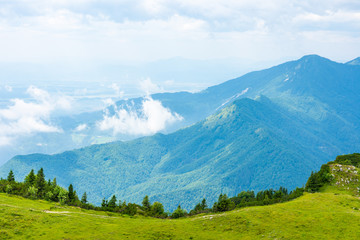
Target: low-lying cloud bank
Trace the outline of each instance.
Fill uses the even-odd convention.
[[[120,107],[113,105],[115,114],[111,114],[108,110],[105,111],[104,118],[100,121],[96,122],[99,129],[105,131],[109,130],[113,132],[114,135],[120,134],[141,135],[150,135],[158,132],[165,129],[167,126],[183,119],[183,117],[178,114],[173,112],[169,109],[163,106],[161,102],[150,97],[146,97],[142,102],[141,108],[137,110],[134,106]]]
[[[0,146],[4,146],[12,144],[13,140],[21,136],[37,133],[41,133],[62,132],[62,129],[52,124],[50,118],[51,113],[58,110],[67,110],[71,108],[71,98],[64,96],[51,96],[48,92],[33,86],[30,86],[26,92],[31,98],[30,100],[18,99],[18,98],[10,100],[10,105],[6,108],[0,110]]]

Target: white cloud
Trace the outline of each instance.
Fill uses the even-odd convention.
[[[76,132],[80,132],[86,130],[88,128],[87,124],[81,124],[77,126],[74,131]]]
[[[2,146],[6,146],[10,145],[13,140],[14,139],[7,136],[4,136],[0,135],[0,147]],[[1,123],[0,126],[1,128]]]
[[[285,57],[293,56],[298,57],[307,53],[309,48],[316,53],[321,53],[322,44],[315,46],[302,35],[303,31],[331,31],[338,37],[345,34],[352,42],[339,42],[329,47],[327,56],[340,58],[360,52],[360,46],[352,44],[360,30],[360,2],[355,0],[314,1],[306,0],[276,0],[272,1],[262,0],[146,0],[133,1],[127,0],[118,1],[112,0],[100,1],[96,0],[66,1],[51,0],[19,1],[9,0],[0,6],[0,50],[4,61],[37,61],[44,62],[55,59],[62,61],[138,61],[149,61],[177,56],[200,59],[214,58],[239,57],[246,59],[255,57],[262,60],[273,60],[274,56]],[[321,35],[318,41],[325,44],[327,39]],[[294,39],[302,45],[294,48]],[[343,52],[340,56],[336,49],[340,48]],[[275,51],[267,50],[275,45]]]
[[[106,108],[115,104],[115,102],[110,98],[106,98],[108,99],[104,99],[102,100],[105,106],[103,107]]]
[[[320,13],[305,12],[296,16],[293,20],[294,23],[299,25],[300,27],[307,28],[317,29],[318,31],[325,29],[335,31],[341,30],[342,31],[347,31],[351,29],[360,29],[360,11],[351,11],[339,10],[333,11],[328,9],[326,12]]]
[[[49,145],[45,143],[44,143],[37,143],[36,146],[41,147],[45,147]]]
[[[164,0],[143,0],[140,5],[145,11],[151,14],[157,14],[161,13],[165,11],[167,11],[167,7],[165,5],[166,1]]]
[[[22,99],[14,99],[10,100],[10,105],[6,108],[0,110],[0,146],[5,145],[10,145],[14,139],[26,135],[42,132],[48,133],[53,132],[60,132],[63,130],[51,124],[50,115],[56,110],[67,110],[71,107],[70,98],[63,96],[51,96],[48,92],[30,85],[26,92],[31,96],[31,100],[26,101]]]
[[[150,135],[165,129],[169,125],[177,121],[181,121],[183,118],[179,114],[170,112],[170,109],[164,107],[160,101],[148,97],[143,100],[141,110],[136,110],[129,106],[125,109],[126,108],[118,108],[114,106],[115,110],[115,114],[110,116],[109,112],[106,112],[103,120],[97,122],[97,125],[100,130],[107,131],[109,130],[113,132],[114,135],[119,134],[142,135]]]
[[[164,80],[164,85],[169,86],[173,86],[175,83],[175,81],[173,80],[166,80],[165,82]]]
[[[120,86],[118,84],[114,83],[110,85],[110,89],[111,87],[115,92],[115,93],[118,98],[122,98],[124,95],[124,91],[121,91]]]
[[[12,92],[13,90],[13,88],[11,86],[7,85],[5,85],[5,90],[9,92]]]
[[[139,86],[142,91],[148,95],[155,93],[164,92],[164,89],[158,85],[152,82],[150,78],[143,79],[145,80],[140,81]]]

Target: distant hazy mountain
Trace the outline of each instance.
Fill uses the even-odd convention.
[[[347,64],[352,65],[360,65],[360,57],[357,58],[351,61],[347,62]]]
[[[108,197],[115,192],[120,199],[139,202],[146,193],[154,200],[159,200],[172,208],[176,207],[181,198],[183,206],[189,208],[204,197],[214,201],[213,197],[222,192],[231,195],[246,189],[258,190],[281,185],[290,188],[303,185],[310,172],[340,154],[360,151],[360,66],[356,65],[336,63],[315,54],[265,70],[253,72],[197,93],[168,93],[151,95],[153,99],[158,99],[167,107],[183,116],[185,120],[177,128],[206,118],[198,123],[168,135],[159,134],[126,142],[117,142],[101,145],[95,145],[85,148],[51,156],[39,154],[15,157],[0,168],[0,176],[5,176],[11,168],[20,179],[33,168],[44,167],[47,177],[57,177],[58,182],[65,185],[73,183],[80,193],[86,191],[92,201],[99,203],[102,197]],[[135,105],[140,103],[142,99],[133,99]],[[118,105],[127,103],[120,101]]]
[[[322,119],[327,114],[334,114],[343,112],[345,107],[348,110],[353,108],[356,101],[360,100],[360,96],[357,91],[360,87],[360,66],[333,62],[329,60],[316,55],[308,55],[296,61],[289,62],[264,70],[249,73],[243,76],[209,88],[198,93],[191,93],[185,92],[153,94],[153,98],[159,100],[167,107],[183,116],[185,120],[180,124],[186,126],[202,119],[214,113],[220,108],[237,99],[247,97],[253,98],[260,95],[263,95],[292,111],[304,114],[311,118],[318,119]],[[128,100],[137,103],[141,103],[141,98]],[[125,104],[125,101],[120,101],[118,105]],[[359,112],[357,112],[356,117],[359,121]],[[354,114],[354,111],[350,111],[349,114]]]

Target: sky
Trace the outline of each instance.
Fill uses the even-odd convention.
[[[37,134],[69,134],[51,119],[59,115],[68,115],[84,111],[103,109],[115,101],[138,96],[145,96],[139,111],[116,108],[114,116],[105,111],[96,125],[98,131],[110,131],[113,135],[122,134],[149,135],[163,130],[170,124],[181,121],[182,117],[151,98],[150,93],[185,90],[195,92],[254,70],[259,70],[310,54],[317,54],[338,62],[346,62],[360,56],[360,0],[354,0],[181,0],[0,0],[0,154],[5,157],[0,160],[0,164],[16,154],[34,152],[52,152],[38,147],[46,145]],[[68,133],[84,137],[84,132],[91,130],[87,122],[80,122]],[[21,138],[27,145],[19,144]]]
[[[253,62],[297,58],[310,53],[315,53],[339,61],[350,60],[360,55],[360,2],[356,0],[291,0],[138,0],[75,0],[0,0],[0,62],[34,62],[38,63],[57,62],[76,62],[127,63],[147,62],[176,57],[191,59],[209,59],[238,58]]]

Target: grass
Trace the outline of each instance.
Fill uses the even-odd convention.
[[[174,220],[165,220],[138,216],[132,217],[111,213],[90,211],[72,207],[64,207],[44,201],[34,201],[15,196],[0,194],[0,239],[357,239],[360,234],[360,202],[357,197],[339,192],[334,193],[328,189],[321,193],[307,194],[293,201],[269,206],[251,207],[219,214],[200,215],[192,217]]]

